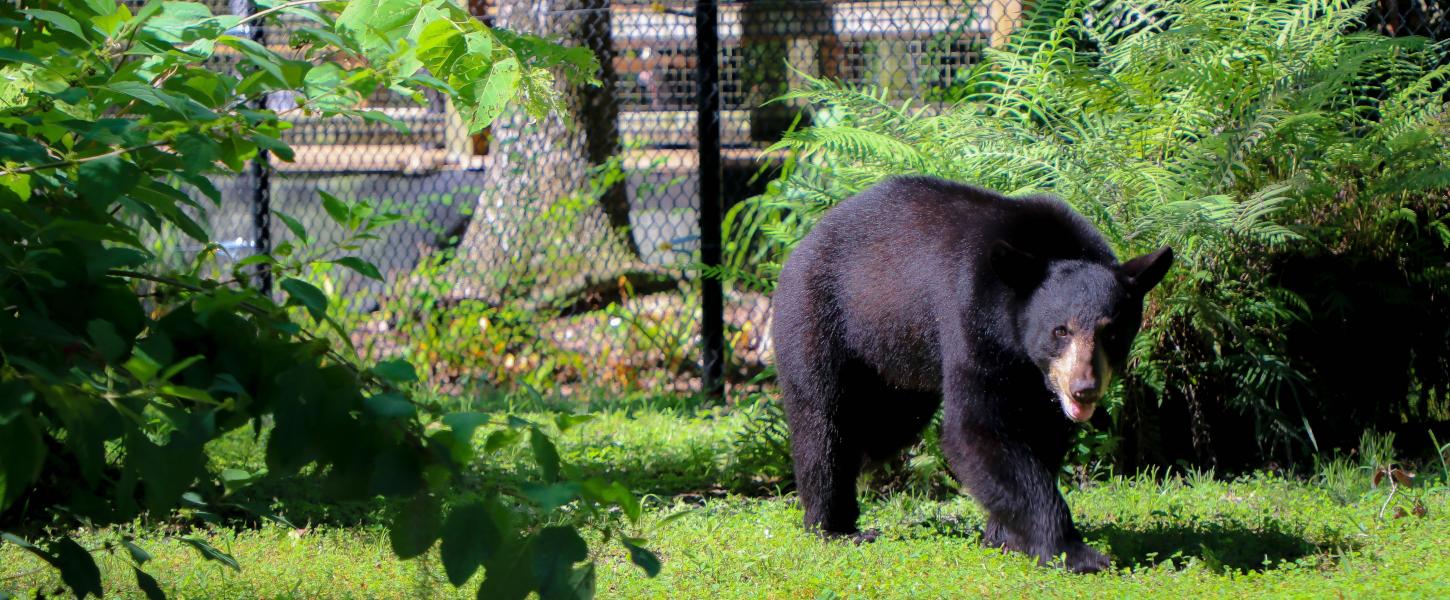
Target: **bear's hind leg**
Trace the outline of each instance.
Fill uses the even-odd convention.
[[[856,484],[862,461],[862,450],[848,436],[844,435],[839,424],[823,409],[824,405],[839,399],[803,401],[795,398],[787,415],[792,434],[792,445],[797,493],[805,513],[805,525],[829,535],[856,533],[859,513],[856,497]],[[789,399],[791,391],[783,389]]]

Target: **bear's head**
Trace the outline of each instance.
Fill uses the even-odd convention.
[[[1042,260],[1000,241],[992,250],[993,269],[1022,299],[1016,321],[1019,346],[1042,371],[1048,389],[1055,395],[1068,419],[1078,422],[1089,420],[1115,372],[1124,366],[1132,340],[1140,328],[1144,295],[1161,281],[1173,260],[1173,251],[1167,246],[1115,266],[1082,260]]]

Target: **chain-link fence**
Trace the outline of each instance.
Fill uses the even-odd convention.
[[[569,117],[537,121],[509,112],[482,134],[470,135],[443,98],[431,97],[426,106],[385,92],[368,100],[369,107],[408,126],[405,134],[384,123],[301,116],[283,139],[295,150],[295,160],[260,162],[250,175],[222,184],[227,202],[212,222],[217,238],[240,250],[296,243],[275,213],[296,219],[323,242],[348,238],[326,217],[318,191],[398,212],[405,217],[375,239],[357,241],[355,253],[380,267],[386,282],[373,281],[344,271],[316,274],[326,288],[348,301],[344,321],[361,349],[375,356],[406,355],[443,388],[458,391],[474,384],[545,385],[565,391],[593,386],[712,391],[725,379],[745,380],[768,364],[769,299],[698,278],[698,264],[719,260],[722,211],[762,191],[780,157],[761,153],[803,115],[800,105],[767,102],[811,76],[886,87],[898,100],[932,98],[932,90],[950,86],[986,47],[1003,44],[1034,3],[1026,0],[751,1],[747,2],[608,0],[472,0],[468,7],[491,25],[540,34],[590,48],[600,58],[602,86],[568,90]],[[1388,33],[1446,37],[1445,1],[1383,0],[1367,25]],[[245,33],[283,53],[300,22],[281,17]],[[216,5],[219,12],[245,12],[247,1]],[[285,112],[293,100],[272,96],[267,107]]]
[[[1436,40],[1450,39],[1450,3],[1445,0],[1377,0],[1376,9],[1371,12],[1366,20],[1369,27],[1383,34],[1394,36],[1421,36]]]

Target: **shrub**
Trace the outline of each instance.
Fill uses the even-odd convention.
[[[224,269],[209,260],[219,249],[203,224],[221,197],[208,175],[238,171],[261,152],[289,161],[293,152],[278,137],[295,113],[389,121],[386,116],[356,108],[364,97],[383,87],[419,97],[426,87],[450,94],[476,132],[514,100],[541,117],[560,107],[553,76],[556,67],[581,84],[597,66],[589,52],[485,27],[450,0],[358,0],[345,4],[307,0],[270,4],[253,16],[214,15],[202,3],[153,1],[137,9],[109,0],[42,0],[0,5],[0,286],[0,536],[53,564],[76,596],[103,593],[93,551],[130,557],[139,587],[151,598],[162,590],[142,568],[149,555],[121,534],[101,548],[82,548],[66,531],[168,517],[179,505],[206,516],[252,482],[300,474],[319,483],[332,498],[398,498],[391,536],[393,551],[405,558],[421,555],[441,539],[441,558],[450,582],[460,586],[483,567],[482,596],[589,596],[593,585],[592,562],[577,528],[591,524],[622,543],[651,575],[659,565],[605,508],[638,518],[639,501],[617,483],[571,480],[544,428],[528,421],[474,413],[450,413],[410,398],[417,375],[407,362],[364,363],[328,310],[334,302],[301,275],[324,260],[378,279],[378,269],[363,261],[311,246],[300,222],[277,215],[298,239]],[[539,467],[536,482],[517,487],[483,481],[462,468],[483,454],[527,438]],[[210,471],[208,441],[241,428],[268,429],[265,472]],[[300,58],[288,58],[233,32],[280,13],[306,22],[291,38]],[[364,239],[394,217],[323,194],[322,205],[356,239]],[[190,264],[174,264],[148,242],[178,233],[207,247]],[[250,108],[266,93],[293,92],[298,104],[281,112]],[[249,284],[259,270],[279,280],[281,301]],[[195,537],[182,538],[205,556],[236,568],[236,561]],[[488,422],[505,427],[477,452],[472,434]],[[213,58],[239,59],[237,72],[214,68]]]

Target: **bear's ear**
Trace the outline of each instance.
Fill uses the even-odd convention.
[[[999,240],[992,245],[990,259],[991,267],[998,277],[1012,289],[1019,292],[1028,292],[1036,288],[1044,277],[1046,266],[1044,261],[1015,247],[1005,241]]]
[[[1168,246],[1164,246],[1155,251],[1132,259],[1121,265],[1120,270],[1127,285],[1139,295],[1145,294],[1160,282],[1173,262],[1173,250]]]

